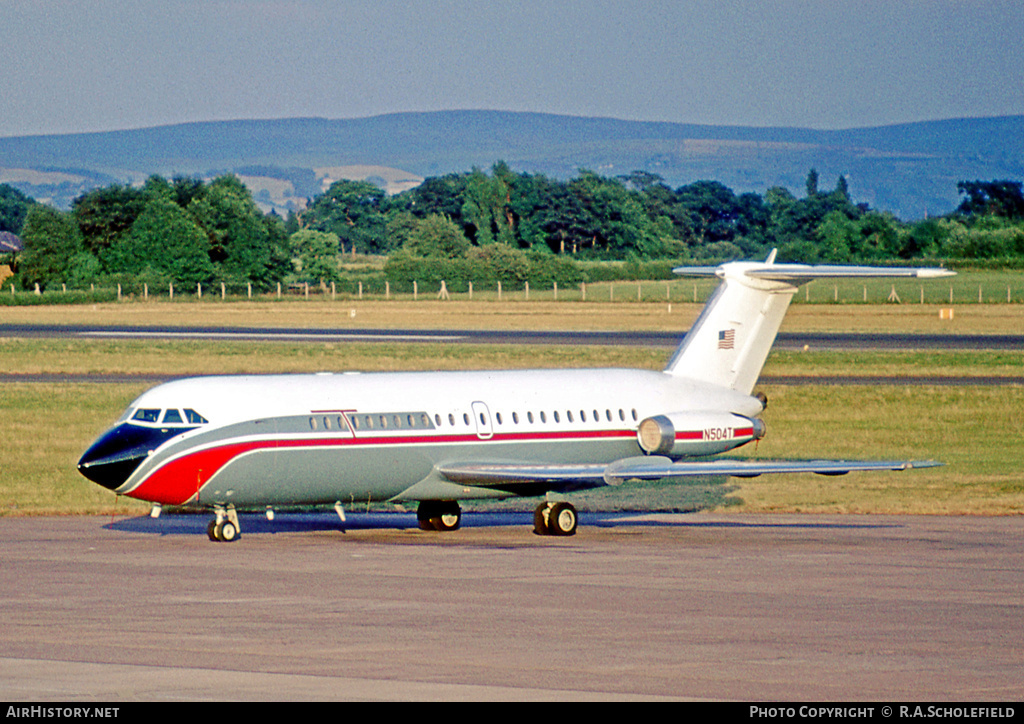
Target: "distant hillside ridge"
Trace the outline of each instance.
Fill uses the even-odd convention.
[[[113,182],[138,183],[150,174],[208,176],[226,171],[249,177],[257,167],[262,177],[291,182],[297,199],[317,191],[324,169],[355,166],[392,168],[403,189],[421,178],[490,167],[501,159],[514,170],[567,179],[586,168],[609,177],[641,170],[660,175],[672,188],[705,179],[720,181],[738,193],[784,186],[801,197],[808,171],[815,167],[825,190],[845,176],[853,199],[909,220],[950,212],[958,204],[958,180],[1024,179],[1024,116],[955,119],[833,131],[648,122],[521,112],[463,110],[397,113],[357,119],[305,118],[200,122],[112,132],[0,138],[0,177],[26,193],[62,206],[87,189]],[[57,175],[61,183],[44,183]]]

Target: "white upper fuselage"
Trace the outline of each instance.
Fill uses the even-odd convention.
[[[392,499],[429,476],[434,466],[453,461],[497,461],[603,463],[641,454],[636,432],[640,421],[651,415],[675,411],[724,410],[749,417],[761,413],[761,402],[744,394],[653,371],[618,369],[365,373],[206,377],[183,379],[161,385],[141,395],[123,416],[121,425],[175,433],[164,421],[169,410],[200,413],[205,423],[185,426],[150,454],[115,491],[161,503],[303,504],[352,499]]]

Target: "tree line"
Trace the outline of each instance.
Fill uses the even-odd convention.
[[[447,279],[450,284],[476,280],[574,283],[589,280],[578,262],[605,260],[703,262],[763,256],[778,247],[780,260],[810,263],[871,263],[915,259],[942,260],[985,260],[1014,265],[1024,262],[1024,197],[1020,181],[963,181],[957,187],[963,201],[952,214],[908,223],[853,201],[845,178],[840,177],[832,188],[822,189],[816,170],[809,171],[801,197],[781,186],[763,193],[736,193],[718,181],[699,181],[672,189],[657,175],[640,171],[609,178],[584,169],[567,182],[513,170],[500,161],[487,172],[479,169],[429,178],[414,189],[389,197],[379,187],[364,181],[339,181],[286,219],[261,212],[247,188],[232,174],[210,180],[151,177],[141,188],[116,184],[80,195],[66,212],[42,205],[0,184],[0,230],[19,232],[25,247],[15,260],[16,280],[23,288],[121,283],[250,286],[259,291],[290,280],[324,285],[342,280],[341,254],[387,255],[385,274],[396,283]]]

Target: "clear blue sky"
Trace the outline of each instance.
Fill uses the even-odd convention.
[[[407,110],[496,109],[692,123],[843,128],[958,117],[1024,114],[1024,2],[1018,0],[543,0],[83,0],[0,0],[0,136],[124,129],[191,121],[312,116],[346,119]]]

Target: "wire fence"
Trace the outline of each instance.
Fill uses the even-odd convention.
[[[82,289],[17,290],[12,284],[0,291],[0,305],[66,304],[111,302],[184,301],[309,300],[468,300],[506,302],[523,301],[581,303],[704,303],[718,284],[718,279],[701,279],[595,282],[570,285],[517,283],[498,283],[484,287],[471,284],[464,291],[451,291],[445,282],[394,285],[382,279],[325,284],[279,284],[268,290],[259,290],[250,285],[212,284],[151,286],[146,283]],[[1024,272],[967,272],[945,280],[816,280],[799,288],[793,301],[799,304],[919,304],[942,305],[977,304],[1024,304]]]

